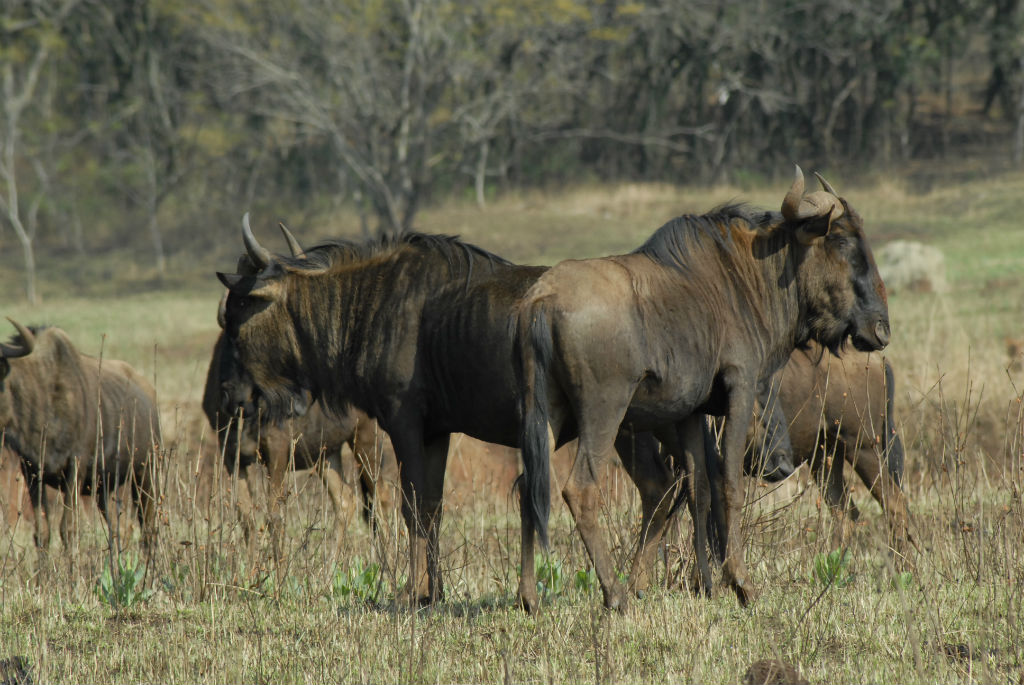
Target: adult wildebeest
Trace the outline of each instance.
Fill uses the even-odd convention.
[[[270,255],[254,238],[245,219],[242,238],[258,273],[218,274],[229,290],[225,311],[225,330],[274,419],[309,393],[332,411],[355,405],[378,420],[391,439],[399,466],[403,514],[410,533],[411,574],[407,590],[410,601],[437,600],[444,594],[438,564],[437,534],[440,520],[443,484],[450,432],[460,431],[486,441],[515,446],[518,431],[514,390],[511,380],[511,345],[507,333],[508,303],[496,314],[487,298],[478,298],[476,308],[458,308],[459,317],[443,318],[424,311],[461,297],[481,279],[517,270],[504,259],[451,237],[413,233],[364,244],[340,241],[312,247],[301,258]],[[526,288],[514,285],[489,291],[498,300],[519,296]]]
[[[48,549],[50,537],[43,483],[63,492],[65,509],[60,532],[66,548],[73,543],[74,494],[92,494],[109,525],[111,521],[107,499],[112,490],[129,478],[145,548],[151,549],[156,540],[156,511],[158,494],[155,471],[160,439],[159,421],[154,388],[128,364],[117,360],[99,359],[79,353],[63,331],[54,327],[27,328],[11,321],[19,333],[8,343],[0,345],[0,427],[4,432],[5,444],[18,454],[35,512],[35,540],[42,553]]]
[[[638,430],[656,430],[663,442],[673,438],[698,450],[699,412],[727,416],[723,439],[724,575],[743,604],[757,596],[744,564],[739,528],[745,443],[758,385],[785,363],[793,349],[815,339],[836,353],[848,338],[858,350],[882,349],[890,340],[885,290],[864,235],[860,216],[822,180],[823,190],[806,196],[800,168],[778,214],[731,205],[705,215],[679,217],[663,226],[635,252],[621,256],[561,262],[542,275],[522,301],[517,326],[517,371],[522,387],[523,434],[521,441],[526,474],[535,469],[531,498],[540,504],[535,520],[544,539],[551,439],[571,425],[579,434],[578,454],[562,492],[594,564],[608,607],[619,607],[625,599],[596,520],[597,492],[592,461],[610,451],[619,425],[625,423]],[[704,518],[709,506],[706,488],[695,487],[697,512]],[[694,472],[696,486],[706,476]],[[705,585],[711,575],[701,568]],[[658,508],[671,509],[670,499]]]
[[[449,435],[459,431],[481,440],[516,447],[520,431],[509,322],[514,305],[546,268],[518,266],[455,238],[414,233],[369,244],[329,243],[307,250],[302,259],[274,256],[258,245],[245,221],[242,234],[251,260],[259,266],[258,273],[218,274],[229,290],[225,311],[225,331],[239,351],[240,359],[272,411],[285,411],[308,391],[332,410],[354,404],[377,418],[393,440],[403,492],[403,512],[411,537],[410,599],[434,601],[444,594],[438,562],[438,532]],[[528,609],[536,606],[536,583],[527,593],[519,589]],[[532,540],[522,547],[532,555],[522,563],[533,570]],[[528,518],[537,510],[526,502],[522,514]],[[568,430],[560,443],[574,437]],[[533,530],[534,524],[524,527],[524,535]]]
[[[255,523],[249,482],[260,462],[266,466],[270,485],[269,527],[275,554],[279,553],[281,528],[278,511],[285,497],[285,475],[290,467],[296,470],[315,469],[326,487],[335,515],[335,551],[342,541],[344,527],[342,450],[346,444],[351,449],[356,462],[363,520],[375,530],[376,522],[377,483],[385,459],[393,461],[390,445],[375,421],[353,407],[330,416],[325,413],[319,402],[309,404],[309,409],[302,415],[290,415],[277,422],[266,421],[261,399],[251,379],[239,362],[237,351],[222,331],[215,344],[203,396],[203,409],[211,426],[215,430],[225,466],[230,474],[241,473],[236,505],[246,539],[251,546],[255,542]]]

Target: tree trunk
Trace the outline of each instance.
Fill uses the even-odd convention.
[[[486,204],[485,191],[485,185],[488,155],[489,155],[489,139],[485,139],[480,143],[479,155],[476,170],[475,179],[476,202],[479,209],[483,210]]]

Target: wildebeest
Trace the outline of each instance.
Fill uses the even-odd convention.
[[[326,487],[335,515],[335,550],[341,544],[344,529],[342,448],[347,445],[355,458],[361,502],[362,519],[376,529],[377,484],[383,464],[394,460],[389,441],[373,420],[354,407],[349,407],[335,415],[327,415],[319,403],[312,403],[303,415],[290,415],[276,422],[265,420],[261,399],[251,379],[240,364],[237,352],[222,331],[215,343],[203,396],[203,410],[211,426],[217,432],[219,448],[228,473],[241,475],[236,503],[246,540],[252,545],[255,540],[255,523],[249,482],[260,462],[266,466],[270,485],[269,525],[275,554],[279,553],[281,528],[278,511],[285,496],[285,475],[290,467],[296,470],[315,469]]]
[[[76,494],[93,495],[109,526],[111,522],[107,499],[113,489],[129,478],[145,548],[151,549],[156,540],[157,481],[155,472],[160,436],[155,391],[149,382],[123,361],[94,358],[78,352],[66,334],[57,327],[28,328],[12,321],[18,332],[8,343],[0,345],[0,421],[6,445],[18,454],[35,512],[35,542],[43,554],[48,549],[50,537],[43,483],[63,492],[65,510],[61,525],[61,537],[66,547],[74,543],[72,509]]]
[[[838,535],[845,535],[848,520],[857,520],[859,513],[849,494],[843,475],[843,463],[849,463],[886,514],[893,549],[899,558],[905,557],[908,538],[908,514],[905,496],[901,488],[904,460],[903,444],[896,430],[894,415],[894,378],[891,365],[879,355],[851,350],[838,357],[812,343],[807,348],[795,350],[787,364],[774,376],[775,397],[768,409],[769,420],[762,422],[763,430],[772,430],[781,423],[789,434],[795,464],[808,463],[825,492],[825,499],[839,521]]]
[[[284,411],[309,391],[331,409],[352,404],[377,417],[392,438],[401,476],[404,515],[412,537],[409,599],[433,601],[443,596],[443,584],[438,565],[438,530],[449,434],[458,431],[481,440],[516,447],[520,433],[509,321],[514,305],[546,267],[519,266],[451,237],[414,234],[369,244],[329,243],[307,250],[302,259],[274,256],[256,243],[246,222],[242,233],[252,260],[261,266],[257,273],[218,274],[229,290],[225,331],[240,351],[240,359],[273,411]],[[529,609],[536,606],[536,584],[521,596]],[[532,541],[522,547],[532,555],[522,565],[533,569]],[[535,509],[524,505],[523,516],[530,517]],[[524,525],[524,536],[535,527]],[[574,437],[568,431],[561,442]]]
[[[542,275],[522,300],[517,325],[517,374],[522,384],[523,460],[528,478],[534,468],[532,498],[542,539],[545,533],[551,439],[571,426],[579,432],[578,454],[562,492],[594,564],[608,607],[621,606],[625,599],[596,520],[597,491],[593,462],[611,450],[617,428],[622,422],[638,430],[662,430],[658,437],[675,437],[698,450],[695,412],[726,416],[722,449],[725,553],[723,573],[743,604],[757,596],[745,566],[739,532],[744,449],[758,384],[784,365],[793,349],[815,339],[836,353],[848,338],[858,350],[885,348],[890,334],[885,290],[856,212],[821,179],[823,190],[805,196],[803,176],[799,169],[778,215],[731,204],[703,216],[680,216],[661,227],[635,252],[621,256],[561,262]],[[710,507],[706,490],[695,488],[696,508],[702,518]],[[693,474],[698,487],[704,473]],[[664,516],[657,516],[654,524],[663,526]],[[702,568],[704,583],[710,575]]]
[[[259,269],[258,274],[217,274],[229,289],[225,312],[225,329],[272,414],[281,414],[308,392],[332,411],[354,405],[376,418],[392,440],[402,485],[402,511],[410,533],[411,574],[406,590],[413,601],[433,601],[444,595],[438,563],[437,533],[440,522],[444,475],[450,432],[458,431],[486,441],[515,446],[518,424],[511,376],[511,347],[507,334],[507,305],[497,316],[482,297],[474,309],[459,309],[460,316],[449,319],[424,314],[432,298],[440,304],[458,298],[480,280],[513,268],[506,260],[451,237],[413,233],[364,244],[340,241],[308,248],[302,258],[273,256],[255,241],[246,220],[243,235],[250,258]],[[525,287],[514,293],[496,287],[491,294],[499,299],[517,296]]]
[[[794,350],[787,364],[772,377],[758,397],[745,456],[744,473],[774,482],[793,472],[794,466],[808,462],[837,520],[835,545],[844,542],[848,522],[860,516],[846,489],[842,468],[844,463],[850,464],[886,514],[892,547],[899,565],[906,561],[909,536],[906,498],[900,486],[904,465],[904,451],[894,420],[894,379],[891,365],[877,354],[846,349],[840,359],[813,342],[805,348]],[[646,590],[658,540],[650,535],[639,539],[638,566],[632,572],[630,589],[638,593]],[[664,454],[652,449],[638,454],[636,460],[658,459],[659,464],[645,464],[635,467],[667,479],[660,489],[669,487],[668,478],[686,478],[686,474],[676,472]],[[716,524],[722,526],[721,511],[712,490]],[[708,454],[717,454],[714,433],[708,434]],[[656,501],[644,504],[645,512],[654,508]],[[709,471],[716,471],[714,459],[708,461]]]

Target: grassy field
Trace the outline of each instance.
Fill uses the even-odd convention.
[[[144,267],[117,270],[117,252],[86,266],[67,256],[41,264],[43,303],[33,309],[9,297],[5,314],[25,323],[46,322],[65,328],[84,352],[128,360],[156,383],[169,455],[161,549],[142,572],[137,537],[114,550],[95,514],[74,560],[52,549],[49,566],[39,567],[26,521],[5,529],[0,546],[0,682],[15,656],[25,657],[35,681],[335,682],[340,681],[467,682],[563,682],[740,681],[751,661],[784,658],[812,682],[1021,682],[1024,677],[1024,453],[1023,373],[1010,367],[1004,338],[1024,336],[1024,245],[1017,217],[1024,213],[1024,175],[1001,175],[914,194],[898,176],[851,184],[829,178],[862,214],[875,249],[893,239],[914,239],[944,251],[950,288],[945,294],[896,292],[890,296],[893,341],[886,354],[896,367],[898,424],[907,448],[907,487],[919,551],[912,574],[896,574],[885,548],[886,530],[881,512],[859,485],[853,493],[862,513],[845,564],[825,583],[817,572],[831,550],[832,520],[813,486],[770,490],[753,484],[745,519],[750,570],[764,594],[750,609],[740,609],[730,592],[717,591],[711,600],[695,600],[686,590],[690,522],[683,516],[659,564],[660,585],[623,614],[607,613],[568,513],[558,504],[553,512],[552,549],[541,570],[547,602],[539,616],[525,616],[514,604],[518,557],[518,513],[509,493],[516,466],[509,451],[489,451],[468,439],[454,441],[442,544],[448,599],[436,608],[413,612],[391,601],[404,573],[404,527],[393,506],[384,506],[382,530],[375,540],[352,512],[340,550],[325,545],[334,517],[317,481],[296,475],[286,515],[288,538],[282,560],[272,560],[265,538],[255,556],[248,555],[232,505],[233,491],[216,458],[199,407],[222,288],[211,272],[232,269],[238,238],[220,254],[171,261],[176,277],[158,286]],[[630,250],[670,217],[739,198],[772,209],[780,204],[786,183],[754,188],[592,187],[500,198],[483,211],[457,202],[423,211],[419,229],[456,234],[515,260],[545,263]],[[639,508],[628,481],[610,466],[605,528],[624,570],[638,526]],[[354,217],[338,216],[328,225],[292,227],[303,240],[352,232]],[[11,294],[20,290],[16,254],[0,259],[0,280]],[[253,217],[257,233],[274,247],[273,218]]]

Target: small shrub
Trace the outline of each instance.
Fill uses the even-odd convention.
[[[120,555],[113,562],[109,562],[97,580],[95,589],[97,596],[101,602],[117,609],[130,607],[135,604],[147,601],[153,595],[153,590],[143,588],[146,571],[146,566],[133,555]]]
[[[899,573],[891,579],[890,584],[893,589],[901,589],[905,590],[909,589],[913,581],[913,573],[908,571]]]
[[[574,586],[577,591],[586,594],[592,593],[597,586],[597,579],[595,570],[592,568],[585,570],[577,570],[574,577]]]
[[[848,550],[834,550],[827,554],[817,554],[814,559],[814,569],[813,578],[827,587],[845,587],[853,582],[853,575],[848,572],[848,567],[850,559],[850,554]]]
[[[560,561],[548,558],[537,561],[536,572],[538,593],[543,597],[547,597],[561,594],[564,589],[564,575]]]
[[[331,592],[335,599],[346,601],[353,598],[365,602],[376,602],[380,593],[381,585],[381,566],[376,563],[365,563],[361,557],[355,557],[350,566],[346,569],[335,567],[332,578]]]

